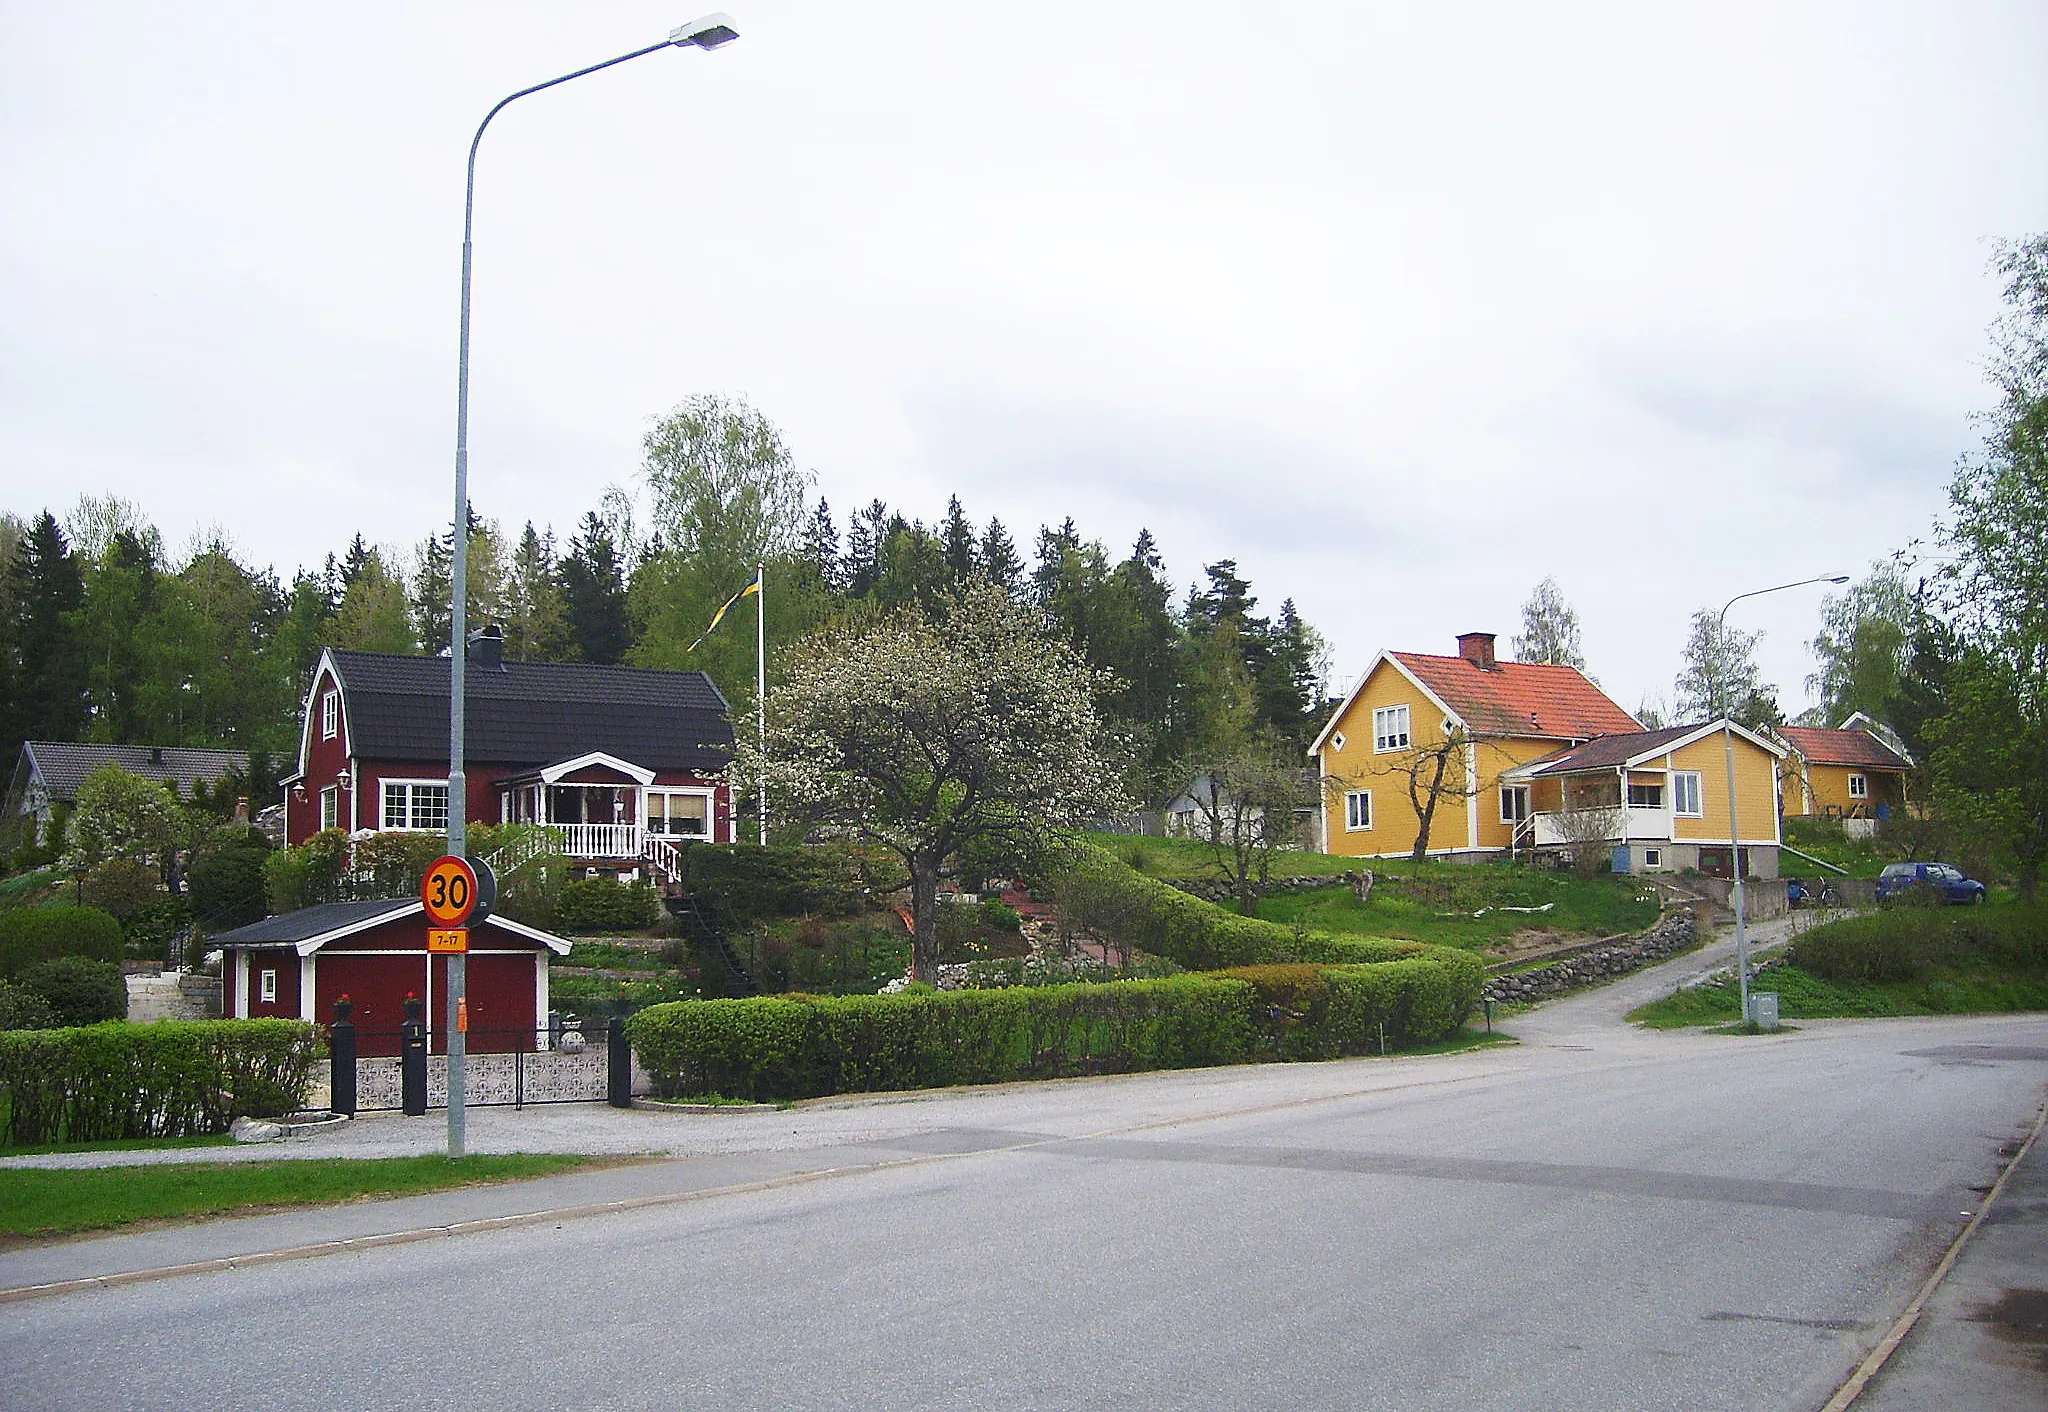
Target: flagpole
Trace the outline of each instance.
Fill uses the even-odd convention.
[[[757,566],[757,718],[758,740],[761,759],[764,766],[766,753],[765,734],[765,562]],[[759,782],[759,843],[764,847],[768,842],[767,792],[764,771]]]

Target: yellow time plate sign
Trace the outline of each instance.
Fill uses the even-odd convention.
[[[427,934],[427,950],[431,953],[467,953],[469,933],[467,928],[429,928]]]

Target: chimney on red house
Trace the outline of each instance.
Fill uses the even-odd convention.
[[[1486,672],[1497,670],[1494,647],[1496,635],[1492,633],[1474,632],[1459,635],[1457,639],[1460,656]]]

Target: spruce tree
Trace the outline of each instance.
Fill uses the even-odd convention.
[[[18,660],[21,664],[18,718],[23,739],[78,740],[83,734],[86,721],[86,664],[66,621],[84,605],[83,571],[54,515],[46,511],[29,527],[12,570]]]
[[[584,660],[611,666],[622,661],[632,642],[623,572],[609,531],[595,512],[586,513],[580,534],[572,540],[557,570],[572,639]]]

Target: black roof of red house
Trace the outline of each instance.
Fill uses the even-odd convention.
[[[705,673],[662,671],[590,664],[506,661],[495,667],[471,659],[467,672],[465,757],[475,761],[537,766],[600,751],[652,769],[705,771],[720,769],[730,761],[734,739],[729,703]],[[355,756],[368,759],[445,759],[448,746],[449,659],[332,650],[327,654],[340,678],[346,701],[349,739]]]

